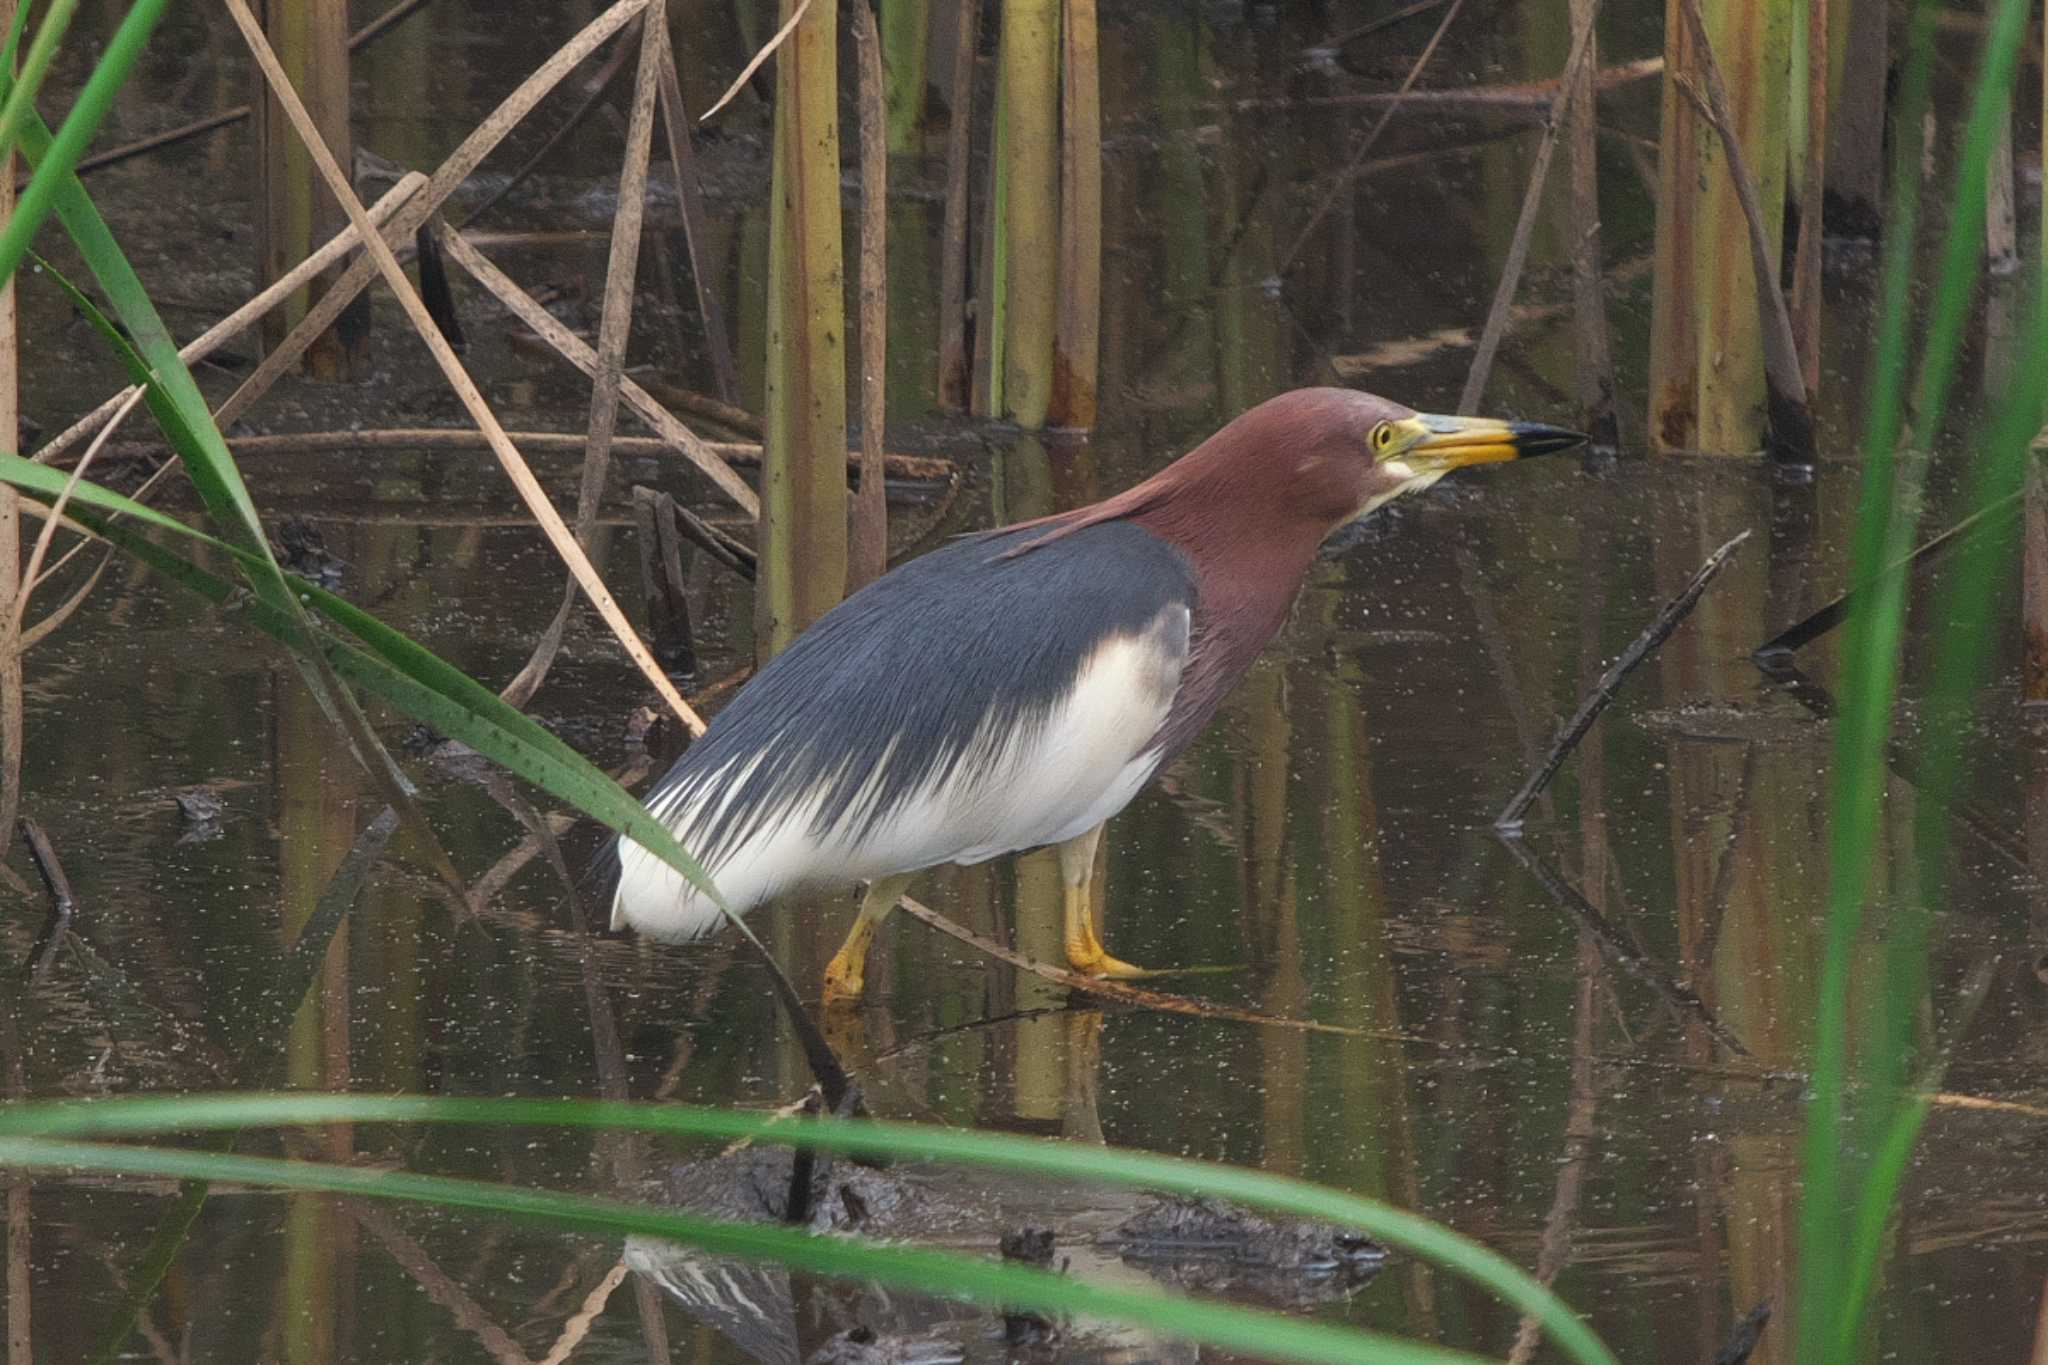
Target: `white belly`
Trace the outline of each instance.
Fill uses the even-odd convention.
[[[1018,733],[980,732],[950,771],[901,796],[866,830],[849,818],[822,830],[816,826],[823,795],[798,800],[740,840],[706,869],[731,907],[739,913],[798,885],[873,879],[950,862],[971,863],[1076,837],[1120,811],[1150,777],[1161,756],[1153,742],[1170,709],[1188,654],[1189,613],[1174,605],[1141,634],[1107,638],[1083,661],[1068,692],[1035,724]],[[621,877],[611,922],[668,941],[693,939],[718,927],[719,911],[676,873],[637,845],[621,840]],[[699,824],[700,809],[657,812],[679,833]],[[702,801],[722,800],[723,784],[713,783]],[[900,685],[916,686],[915,677],[906,673]]]

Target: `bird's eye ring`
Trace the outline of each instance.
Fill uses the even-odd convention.
[[[1393,432],[1390,424],[1383,421],[1375,424],[1369,435],[1370,446],[1376,455],[1384,454],[1392,444]]]

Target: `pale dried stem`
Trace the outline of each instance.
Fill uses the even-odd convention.
[[[565,560],[630,657],[663,700],[687,723],[702,723],[667,678],[575,540],[430,316],[387,242],[372,228],[347,176],[320,137],[245,0],[226,0],[227,6],[264,75],[332,193],[359,230],[370,255],[464,407],[490,439],[493,451],[554,548]]]
[[[801,0],[787,21],[754,56],[716,102],[699,117],[699,123],[705,122],[723,109],[746,85],[751,78],[797,28],[809,8],[810,0]]]
[[[1544,131],[1532,168],[1517,223],[1502,271],[1459,402],[1458,413],[1473,414],[1485,387],[1510,314],[1528,252],[1545,181],[1558,141],[1564,108],[1570,97],[1583,62],[1594,49],[1592,35],[1599,6],[1597,0],[1577,17],[1572,48],[1547,114]]]
[[[351,223],[279,279],[180,349],[179,356],[189,365],[204,358],[257,321],[357,245],[357,228]],[[46,443],[32,456],[35,461],[47,463],[102,425],[143,391],[139,386],[131,386],[108,399]],[[427,177],[414,171],[401,178],[369,211],[372,220],[382,226],[428,182]]]
[[[624,359],[630,333],[661,59],[669,38],[665,7],[651,9],[641,25],[641,43],[607,268],[587,437],[574,524],[575,539],[587,554],[610,469]],[[560,605],[528,660],[500,694],[509,705],[522,708],[541,686],[561,645],[578,589],[577,575],[569,575]]]
[[[863,458],[859,489],[852,508],[846,589],[849,594],[882,575],[887,563],[886,473],[884,459],[887,299],[887,155],[880,44],[874,13],[865,0],[856,0],[854,24],[857,70],[861,211],[859,236],[861,445]]]
[[[597,353],[485,257],[464,236],[446,224],[437,224],[439,238],[450,259],[457,263],[520,320],[586,375],[596,375]],[[630,378],[622,379],[619,395],[655,432],[712,479],[750,516],[759,518],[759,500],[751,488],[699,438]]]
[[[555,1343],[536,1365],[562,1365],[588,1334],[594,1321],[603,1313],[612,1295],[630,1272],[621,1258],[586,1296],[577,1312],[566,1320]]]
[[[1769,244],[1756,187],[1734,128],[1726,87],[1697,0],[1681,0],[1681,7],[1693,37],[1705,86],[1704,94],[1686,73],[1673,72],[1672,79],[1722,141],[1726,163],[1748,232],[1759,315],[1766,384],[1770,394],[1770,439],[1775,457],[1810,462],[1813,456],[1813,424],[1795,336],[1783,291],[1777,283],[1777,260]]]
[[[125,418],[143,398],[143,391],[137,388],[96,436],[71,471],[62,490],[52,504],[20,577],[20,586],[15,596],[10,620],[4,634],[0,634],[0,648],[8,641],[19,642],[22,638],[25,615],[33,588],[40,576],[43,564],[66,506],[91,463]]]
[[[404,206],[384,231],[386,241],[406,242],[531,110],[597,48],[642,12],[649,0],[619,0],[552,55],[487,116],[434,173],[426,190]],[[313,340],[324,332],[379,271],[376,259],[366,256],[358,258],[341,274],[288,335],[216,413],[216,422],[225,428],[259,399],[296,361]]]

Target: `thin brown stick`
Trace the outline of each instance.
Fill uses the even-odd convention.
[[[224,438],[233,454],[258,457],[306,454],[330,450],[488,450],[489,442],[483,433],[469,428],[392,428],[233,435]],[[944,457],[889,453],[883,458],[891,482],[950,483],[959,477],[959,466]],[[508,431],[515,445],[549,453],[581,453],[588,438],[585,432]],[[758,468],[764,454],[760,442],[702,442],[705,449],[730,466]],[[615,453],[642,456],[674,456],[678,443],[665,437],[617,436],[612,443]],[[164,453],[169,449],[161,440],[129,440],[111,442],[108,454],[129,457]],[[849,450],[847,457],[849,472],[858,472],[864,459],[860,452]],[[621,392],[631,402],[634,387],[629,380]]]
[[[1337,108],[1380,107],[1396,103],[1413,110],[1423,108],[1445,112],[1466,110],[1539,115],[1549,107],[1560,87],[1560,81],[1554,78],[1519,83],[1413,89],[1404,93],[1383,91],[1309,96],[1263,96],[1238,98],[1222,106],[1239,113]],[[1663,56],[1653,56],[1594,70],[1590,78],[1598,95],[1662,75],[1665,63]]]
[[[694,147],[680,86],[672,43],[663,44],[660,103],[694,289],[718,395],[727,405],[739,403],[741,391],[721,306],[717,295],[715,273],[711,259],[708,221],[704,210],[701,185],[694,158]]]
[[[20,584],[12,606],[12,617],[5,630],[0,632],[0,646],[22,640],[25,615],[30,598],[65,508],[93,460],[125,418],[142,399],[143,393],[138,388],[97,435],[70,472],[63,487],[53,502],[25,566],[20,573]]]
[[[612,1294],[631,1272],[621,1258],[585,1297],[576,1313],[566,1320],[554,1344],[536,1365],[563,1365],[588,1334],[595,1321],[604,1311]]]
[[[241,104],[79,160],[73,172],[81,176],[191,139],[248,119],[254,110],[251,104]],[[380,37],[391,28],[423,7],[430,0],[400,0],[389,9],[348,38],[348,51],[355,53]],[[28,183],[23,176],[14,186],[18,190]]]
[[[1451,24],[1459,13],[1464,0],[1452,0],[1444,16],[1391,99],[1385,112],[1373,126],[1329,187],[1288,250],[1281,258],[1275,273],[1284,276],[1297,259],[1340,195],[1349,187],[1377,140],[1412,92],[1415,83],[1429,63]]]
[[[1705,97],[1686,73],[1673,73],[1673,79],[1721,140],[1729,173],[1748,229],[1759,313],[1768,403],[1770,454],[1781,463],[1810,465],[1814,460],[1814,427],[1791,320],[1762,217],[1755,181],[1747,166],[1733,123],[1727,92],[1697,0],[1680,0],[1705,80]]]
[[[1395,1031],[1367,1029],[1285,1017],[1145,989],[1064,969],[1033,959],[970,929],[906,895],[898,901],[898,908],[921,922],[1005,964],[1047,981],[1108,1000],[1156,1011],[1342,1036],[1406,1042],[1432,1042],[1422,1036]]]
[[[856,0],[854,21],[857,73],[861,207],[859,236],[861,447],[863,459],[859,490],[852,504],[846,582],[848,595],[882,575],[887,561],[887,520],[883,444],[886,409],[887,315],[887,155],[880,44],[874,13],[867,0]]]
[[[596,373],[593,378],[587,441],[574,521],[574,538],[586,553],[591,550],[596,518],[609,474],[640,248],[662,50],[668,45],[666,6],[656,6],[643,17],[638,63],[601,308]],[[525,664],[501,692],[501,698],[514,707],[523,707],[541,686],[560,648],[576,598],[579,578],[570,573],[557,610]]]
[[[395,296],[465,408],[490,438],[494,453],[559,555],[566,560],[590,599],[655,692],[687,723],[703,724],[658,665],[522,459],[462,365],[436,327],[388,243],[372,228],[348,178],[320,137],[245,0],[226,0],[227,6],[264,75],[332,193],[354,223]]]
[[[1819,382],[1819,353],[1822,306],[1821,278],[1829,89],[1829,0],[1807,0],[1807,139],[1804,151],[1790,310],[1792,330],[1800,358],[1802,382],[1809,396],[1817,393]]]
[[[573,110],[554,127],[543,142],[512,172],[464,215],[461,228],[469,229],[527,180],[570,137],[582,126],[603,101],[610,88],[625,68],[627,57],[638,50],[624,37],[601,66],[582,82],[582,96]]]
[[[618,0],[548,58],[491,112],[435,171],[426,189],[400,210],[383,232],[389,242],[410,241],[413,235],[524,117],[592,52],[644,10],[650,0]],[[350,264],[292,330],[215,413],[216,422],[225,429],[261,397],[293,365],[311,342],[325,331],[379,271],[379,262],[366,254]]]
[[[284,275],[180,349],[179,356],[189,365],[207,356],[261,318],[313,278],[356,247],[358,239],[355,226],[351,223]],[[110,397],[38,449],[32,458],[38,462],[48,462],[109,420],[116,412],[144,391],[138,386],[131,386]],[[383,226],[429,183],[426,176],[409,172],[370,209],[371,220]]]
[[[17,823],[29,856],[51,901],[50,912],[30,956],[27,977],[32,985],[40,985],[52,966],[74,919],[77,903],[72,887],[51,843],[36,821],[24,815]]]
[[[1614,373],[1602,280],[1601,224],[1597,165],[1596,110],[1591,73],[1597,66],[1598,36],[1587,37],[1588,55],[1569,85],[1568,124],[1568,167],[1573,295],[1574,376],[1581,418],[1596,450],[1613,452],[1619,445]],[[1599,0],[1569,0],[1574,27],[1590,24]]]
[[[979,4],[963,3],[958,4],[946,157],[946,183],[941,244],[940,328],[938,390],[939,407],[964,412],[970,401],[971,378],[966,345],[966,285],[969,248],[968,199],[970,185],[972,101]]]
[[[439,231],[443,247],[473,278],[578,369],[594,377],[599,363],[595,352],[452,228],[440,223]],[[706,474],[751,517],[759,517],[759,498],[705,443],[651,397],[634,381],[625,377],[620,386],[621,397],[659,435]]]
[[[342,1197],[333,1202],[381,1247],[430,1300],[443,1308],[457,1328],[472,1337],[490,1358],[500,1365],[533,1365],[510,1332],[496,1322],[482,1305],[388,1214],[368,1200]]]
[[[699,123],[706,122],[726,106],[744,87],[757,70],[768,60],[798,26],[808,9],[810,0],[801,0],[787,21],[752,58],[718,100],[698,119]]]
[[[1736,550],[1752,533],[1745,530],[1712,553],[1676,598],[1667,604],[1599,678],[1590,694],[1561,729],[1548,755],[1497,817],[1495,829],[1511,836],[1519,831],[1527,811],[1555,775],[1562,763],[1612,700],[1626,677],[1677,629]]]
[[[1572,48],[1551,103],[1505,263],[1459,401],[1458,412],[1473,414],[1483,393],[1506,325],[1528,252],[1543,188],[1562,126],[1562,113],[1576,83],[1581,66],[1594,49],[1592,37],[1599,6],[1596,0],[1573,15],[1575,26]]]
[[[1102,215],[1102,172],[1099,27],[1096,0],[1065,0],[1060,73],[1061,116],[1058,290],[1050,417],[1057,426],[1088,430],[1095,425],[1098,403],[1101,315]]]

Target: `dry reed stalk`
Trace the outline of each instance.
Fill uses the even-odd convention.
[[[407,241],[530,111],[588,56],[645,9],[650,0],[617,0],[545,61],[489,114],[432,175],[425,190],[404,206],[384,229],[384,241]],[[377,260],[367,253],[352,263],[290,333],[214,414],[217,424],[226,428],[266,393],[316,335],[322,333],[379,271]]]
[[[257,278],[266,282],[281,277],[319,241],[342,227],[342,214],[320,194],[312,166],[275,102],[262,96],[260,85],[255,99],[257,151]],[[294,0],[263,5],[265,32],[331,152],[343,164],[353,164],[350,118],[350,76],[347,0]],[[304,356],[308,374],[336,382],[350,377],[354,357],[340,330],[329,328],[313,339]],[[316,279],[275,314],[266,315],[260,336],[266,346],[281,340],[323,285]]]
[[[701,723],[658,665],[514,447],[478,389],[435,326],[388,244],[372,227],[348,179],[323,142],[276,59],[245,0],[225,0],[230,13],[289,118],[307,146],[324,181],[358,228],[371,256],[464,407],[490,439],[493,450],[550,542],[566,562],[629,656],[665,702],[687,722]]]
[[[881,9],[883,64],[885,70],[886,150],[891,153],[912,153],[919,149],[925,100],[930,23],[929,0],[890,0]],[[961,0],[962,8],[972,7]]]
[[[699,176],[694,159],[694,144],[680,86],[672,42],[663,45],[660,96],[671,171],[676,187],[693,285],[718,396],[726,404],[738,404],[741,390],[722,309],[717,296],[715,272]]]
[[[1574,41],[1548,114],[1503,269],[1459,400],[1458,413],[1473,414],[1484,390],[1512,307],[1529,247],[1547,173],[1562,129],[1562,113],[1582,68],[1593,49],[1593,22],[1600,6],[1597,0],[1573,9]]]
[[[1821,279],[1829,90],[1829,0],[1807,0],[1806,141],[1800,185],[1798,237],[1795,252],[1790,308],[1792,332],[1801,364],[1802,381],[1810,399],[1818,393],[1822,302]]]
[[[765,448],[758,544],[762,569],[755,598],[756,648],[764,660],[842,599],[846,580],[847,497],[840,461],[846,442],[846,329],[838,119],[837,0],[784,0],[788,37],[777,59],[774,162],[769,249],[768,330],[764,414]]]
[[[237,457],[291,455],[336,450],[474,450],[490,448],[486,436],[473,428],[409,428],[317,430],[303,432],[229,435],[223,439]],[[958,477],[958,465],[942,457],[891,453],[884,456],[888,477],[895,481],[947,482]],[[516,446],[552,453],[579,453],[586,447],[586,432],[507,431]],[[705,442],[706,448],[733,466],[758,468],[764,455],[760,442]],[[620,436],[613,438],[614,452],[639,456],[676,455],[677,443],[665,437]],[[108,453],[121,456],[160,455],[167,451],[162,441],[133,440],[114,443]],[[865,460],[861,452],[849,450],[845,456],[849,473],[858,471]],[[622,397],[632,402],[632,381],[622,386]]]
[[[1058,297],[1049,419],[1055,426],[1086,429],[1094,425],[1097,407],[1101,306],[1102,180],[1099,49],[1096,0],[1065,0],[1062,46]]]
[[[25,736],[24,685],[19,619],[29,585],[20,571],[20,495],[11,485],[0,490],[0,622],[12,618],[14,626],[0,626],[0,862],[5,859],[13,837],[19,805],[21,768]],[[0,449],[14,451],[20,443],[18,368],[20,337],[16,290],[12,277],[0,283]],[[29,1301],[24,1267],[22,1283],[17,1284],[13,1264],[16,1188],[23,1190],[21,1238],[26,1239],[26,1185],[9,1186],[9,1361],[27,1365]],[[12,216],[16,194],[12,148],[0,156],[0,222]],[[0,29],[11,28],[20,0],[0,0]],[[23,1316],[17,1353],[14,1312]]]
[[[1372,108],[1397,104],[1413,109],[1426,108],[1447,113],[1466,111],[1535,114],[1547,109],[1560,87],[1555,78],[1527,82],[1304,96],[1259,96],[1230,100],[1223,106],[1233,112],[1296,111],[1329,108]],[[1661,56],[1643,58],[1604,68],[1595,67],[1588,76],[1597,94],[1604,94],[1662,75],[1666,60]]]
[[[1573,32],[1586,31],[1587,53],[1570,88],[1568,157],[1575,366],[1575,379],[1581,419],[1596,449],[1613,450],[1619,446],[1614,374],[1602,280],[1601,224],[1598,185],[1595,90],[1592,76],[1598,65],[1597,42],[1592,26],[1598,0],[1570,0],[1569,11]]]
[[[180,356],[188,365],[203,359],[276,306],[306,282],[353,249],[357,245],[356,227],[350,223],[307,259],[179,350]],[[142,390],[133,385],[112,396],[42,446],[32,458],[46,464],[107,421]],[[369,210],[372,221],[382,226],[428,182],[427,176],[414,172],[403,177]]]
[[[887,559],[886,473],[883,452],[886,405],[887,319],[887,184],[888,138],[893,122],[885,119],[881,43],[872,8],[863,0],[856,0],[854,25],[860,141],[859,171],[861,188],[860,245],[860,371],[862,467],[859,490],[852,509],[845,587],[849,594],[882,575]]]
[[[1704,97],[1686,73],[1673,77],[1720,139],[1732,185],[1747,227],[1767,393],[1767,438],[1771,456],[1782,463],[1809,465],[1814,461],[1814,428],[1789,312],[1777,278],[1777,256],[1771,247],[1754,177],[1750,173],[1732,119],[1728,95],[1697,0],[1679,0],[1693,37],[1705,86]]]
[[[937,405],[952,411],[965,411],[972,395],[966,340],[967,263],[970,240],[968,207],[973,85],[979,4],[957,3],[946,161],[946,182],[941,245],[940,330]]]
[[[1698,444],[1699,327],[1697,312],[1697,196],[1699,122],[1674,79],[1695,67],[1694,40],[1678,9],[1682,0],[1666,0],[1664,26],[1666,76],[1661,93],[1660,137],[1658,146],[1647,425],[1651,448],[1667,452],[1695,449]]]
[[[1885,170],[1890,71],[1888,6],[1881,0],[1832,0],[1830,7],[1831,50],[1839,67],[1830,83],[1829,150],[1824,183],[1829,200],[1827,228],[1840,234],[1875,237],[1880,221]]]
[[[638,61],[606,274],[584,458],[574,522],[574,537],[586,553],[590,550],[596,515],[609,476],[626,348],[630,333],[662,54],[669,42],[666,7],[654,7],[642,19]],[[560,605],[525,664],[501,692],[502,700],[522,708],[542,685],[561,644],[577,593],[577,575],[569,574]]]
[[[511,312],[578,369],[594,378],[598,369],[598,354],[478,251],[464,235],[438,220],[435,228],[446,253]],[[619,395],[660,436],[698,468],[751,517],[759,516],[759,498],[717,454],[711,445],[693,433],[630,378],[622,378]]]
[[[811,0],[799,0],[780,28],[754,55],[718,100],[699,117],[699,122],[707,122],[735,98],[761,66],[785,43],[796,30],[808,11]]]
[[[997,286],[1004,294],[1003,408],[1024,429],[1042,428],[1050,403],[1056,284],[1042,264],[1059,260],[1057,186],[1059,170],[1059,0],[1007,0],[1002,9],[1001,63],[1004,86],[1004,149],[1000,171],[1008,182],[1004,202],[1004,269]]]
[[[0,649],[19,655],[15,648],[23,638],[25,616],[29,601],[58,526],[76,487],[103,446],[143,397],[142,391],[136,390],[97,435],[71,470],[64,486],[49,508],[25,567],[19,570],[18,584],[7,619],[0,627]]]

